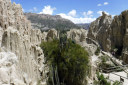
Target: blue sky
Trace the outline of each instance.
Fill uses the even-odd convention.
[[[12,0],[12,2],[16,2],[17,4],[21,4],[23,8],[24,12],[28,12],[44,14],[56,15],[60,15],[64,18],[65,18],[69,19],[75,23],[89,23],[96,19],[97,17],[101,16],[102,11],[104,11],[108,14],[113,15],[111,16],[118,15],[123,11],[128,9],[128,0]]]

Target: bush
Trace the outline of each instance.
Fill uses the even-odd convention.
[[[100,49],[99,46],[95,52],[95,56],[96,54],[98,56],[100,52]]]
[[[102,60],[101,61],[98,66],[101,70],[102,68],[102,72],[107,73],[110,71],[106,69],[110,68],[114,66],[114,64],[108,63],[106,62],[108,61],[112,61],[108,58],[110,57],[106,55],[98,57]]]
[[[62,85],[62,82],[65,85],[82,85],[86,83],[88,83],[85,81],[89,71],[89,67],[88,62],[89,64],[88,56],[89,56],[86,50],[79,45],[72,42],[73,41],[69,39],[67,40],[64,38],[60,38],[60,40],[54,39],[56,40],[46,42],[42,42],[41,46],[44,52],[45,58],[46,58],[46,62],[49,66],[50,67],[50,71],[48,75],[49,79],[48,80],[50,85],[54,85],[51,83],[55,83],[53,84],[55,85],[59,84]],[[83,83],[84,81],[85,83]]]
[[[112,84],[115,85],[122,85],[119,81],[116,81]]]
[[[106,63],[107,61],[111,61],[109,56],[108,55],[104,55],[99,57],[102,63]]]
[[[94,82],[94,85],[111,85],[111,83],[107,81],[107,77],[106,79],[103,74],[99,74],[99,72],[97,72],[97,78],[98,80]]]

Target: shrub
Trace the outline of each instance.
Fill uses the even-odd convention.
[[[115,85],[122,85],[119,81],[116,81],[112,84]]]
[[[108,63],[106,62],[109,61],[110,61],[109,56],[105,55],[103,56],[98,57],[102,60],[101,61],[98,66],[101,70],[102,68],[102,72],[108,73],[109,71],[110,70],[105,70],[114,66],[114,64]]]
[[[109,61],[109,56],[105,55],[104,56],[100,56],[100,58],[102,63],[107,63],[105,62]]]
[[[100,52],[100,49],[99,46],[95,52],[95,56],[96,54],[98,56]]]
[[[107,77],[106,79],[103,74],[99,74],[99,72],[97,72],[97,78],[98,80],[94,82],[94,85],[111,85],[111,83],[107,81]]]
[[[66,39],[62,37],[62,38],[59,39],[61,40],[54,39],[56,40],[46,42],[42,42],[41,46],[44,52],[45,58],[46,58],[46,62],[49,66],[50,67],[50,71],[48,76],[49,78],[48,80],[50,85],[52,85],[53,82],[55,84],[53,85],[57,85],[63,83],[65,85],[83,85],[83,82],[88,83],[84,80],[86,80],[86,76],[87,76],[89,71],[89,67],[88,62],[89,64],[88,56],[89,56],[86,50],[79,45],[72,42],[72,40],[68,39],[66,41]]]

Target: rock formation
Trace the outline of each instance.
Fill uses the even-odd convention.
[[[43,52],[39,46],[43,38],[42,34],[40,31],[40,30],[31,29],[31,24],[24,15],[22,11],[22,7],[18,4],[13,3],[13,5],[10,0],[0,0],[0,85],[4,84],[21,85],[36,85],[37,81],[44,77],[41,76],[44,76],[44,63],[43,65],[44,57]]]
[[[102,48],[100,49],[103,49],[104,51],[108,51],[112,48],[110,48],[111,44],[110,42],[110,38],[109,33],[110,35],[109,30],[110,32],[110,26],[112,21],[112,17],[108,15],[106,15],[103,11],[103,15],[97,19],[95,20],[97,21],[92,22],[90,26],[89,33],[88,31],[88,36],[89,38],[98,42],[100,47]],[[91,43],[91,41],[88,41],[88,43]]]
[[[85,41],[87,36],[87,30],[83,29],[71,29],[71,30],[67,32],[67,37],[72,39],[73,40],[74,40],[78,43]]]
[[[120,58],[127,63],[128,63],[128,10],[124,11],[118,16],[115,16],[112,22],[111,26],[111,30],[112,34],[111,32],[111,38],[112,48],[117,48],[118,50],[117,51],[117,55],[121,55],[121,57]]]
[[[100,48],[105,51],[109,52],[115,49],[117,49],[116,54],[117,57],[122,59],[126,63],[128,63],[128,36],[128,10],[125,10],[127,11],[123,11],[119,16],[115,16],[112,20],[112,17],[111,16],[104,13],[103,13],[101,17],[100,17],[95,21],[91,23],[90,28],[88,34],[88,38],[95,40],[97,42],[98,42]],[[88,40],[88,43],[92,43],[92,41]]]
[[[47,32],[46,40],[48,41],[52,40],[56,38],[58,38],[58,32],[54,29],[52,29]]]

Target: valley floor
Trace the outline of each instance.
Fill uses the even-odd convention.
[[[123,71],[115,72],[105,73],[101,72],[103,73],[99,72],[104,75],[105,78],[109,78],[107,80],[111,82],[112,85],[115,81],[117,81],[121,82],[121,85],[128,85],[128,69],[127,65],[121,65],[122,61],[118,60],[119,59],[113,58],[115,57],[110,54],[111,53],[104,52],[102,52],[102,53],[101,52],[99,56],[93,55],[92,57],[91,55],[92,64],[93,68],[97,68],[97,63],[101,62],[100,61],[98,57],[103,55],[102,54],[103,53],[105,54],[108,55],[120,65],[118,66],[122,66],[121,68],[125,68],[125,70]],[[91,81],[89,84],[89,85],[93,85]],[[94,74],[95,76],[97,75],[95,74]],[[122,67],[125,66],[127,67]]]

